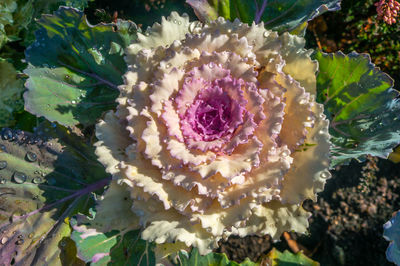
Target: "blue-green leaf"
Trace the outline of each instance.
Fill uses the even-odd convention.
[[[79,212],[85,213],[94,201],[92,193],[96,191],[101,193],[104,187],[110,180],[101,164],[97,162],[93,147],[88,143],[65,128],[52,124],[47,123],[37,129],[37,134],[33,134],[4,128],[0,133],[0,234],[1,247],[0,252],[1,263],[7,265],[61,265],[61,258],[76,265],[76,252],[71,252],[68,238],[71,231],[68,219]]]
[[[92,210],[92,219],[82,215],[78,215],[77,218],[72,220],[71,224],[74,230],[71,235],[71,237],[76,243],[78,253],[78,257],[87,263],[98,266],[103,265],[131,265],[146,266],[155,265],[156,261],[154,250],[155,244],[142,240],[140,234],[140,229],[132,230],[128,229],[124,230],[112,230],[108,232],[104,232],[104,228],[96,230],[96,226],[98,222],[96,219],[96,212]],[[118,219],[129,219],[129,215],[125,216]],[[120,202],[113,202],[116,204]]]
[[[395,263],[396,265],[400,265],[400,211],[398,211],[396,215],[390,220],[386,223],[384,225],[384,231],[383,236],[384,236],[386,240],[390,241],[389,247],[387,249],[386,253],[387,259],[391,262]]]
[[[24,90],[23,81],[17,77],[17,72],[12,64],[0,58],[0,128],[3,127],[11,126],[15,123],[13,114],[14,112],[23,110],[23,104],[21,95]]]
[[[239,19],[243,22],[251,24],[254,20],[257,23],[264,21],[266,28],[281,32],[294,30],[306,22],[327,11],[335,11],[340,9],[340,0],[277,0],[273,1],[263,0],[246,1],[236,0],[187,0],[186,2],[194,8],[196,14],[200,20],[206,21],[213,20],[220,16],[230,20]]]
[[[382,72],[372,64],[368,55],[353,52],[348,55],[338,52],[334,54],[325,54],[318,51],[315,56],[319,63],[319,72],[317,78],[317,101],[324,104],[326,114],[330,121],[330,133],[332,137],[332,167],[342,163],[349,162],[352,158],[361,161],[368,155],[386,158],[392,150],[400,141],[400,123],[399,119],[400,103],[396,97],[400,94],[392,88],[393,80],[386,74]]]
[[[136,25],[130,22],[120,20],[115,24],[100,24],[93,26],[89,24],[83,12],[72,8],[62,7],[53,15],[44,15],[38,22],[41,28],[36,32],[36,40],[26,51],[26,59],[29,65],[25,72],[29,77],[26,86],[28,90],[24,95],[26,109],[37,116],[43,116],[50,120],[69,126],[78,124],[89,125],[93,124],[102,113],[114,107],[114,101],[119,92],[117,86],[123,83],[122,77],[126,69],[126,65],[123,58],[124,49],[136,35]]]
[[[235,262],[228,259],[225,253],[210,253],[204,256],[200,255],[197,248],[193,248],[190,253],[184,251],[180,251],[175,259],[175,265],[184,266],[218,266],[216,265],[223,266],[256,266],[260,264],[252,262],[247,258],[244,262],[240,263]]]

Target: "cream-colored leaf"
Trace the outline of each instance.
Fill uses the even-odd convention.
[[[144,34],[138,33],[138,38],[137,42],[130,45],[125,51],[126,55],[126,62],[129,64],[134,64],[135,60],[135,56],[140,50],[145,49],[154,48],[160,46],[167,46],[171,44],[176,40],[183,40],[185,36],[189,31],[189,18],[186,14],[182,16],[175,12],[172,12],[168,18],[162,17],[161,24],[155,23],[152,28],[148,28]]]
[[[330,146],[328,129],[329,127],[329,122],[323,113],[323,105],[316,103],[313,108],[316,117],[315,126],[312,128],[308,128],[308,133],[305,142],[307,145],[292,154],[294,161],[293,165],[289,171],[285,176],[283,183],[283,188],[281,194],[282,201],[292,204],[300,202],[307,198],[311,199],[315,201],[317,197],[316,193],[321,192],[327,179],[331,177],[331,175],[328,170],[330,161],[329,156],[329,148]]]

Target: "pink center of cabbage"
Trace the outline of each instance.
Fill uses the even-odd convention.
[[[190,123],[193,130],[203,137],[203,140],[210,141],[218,138],[226,134],[231,123],[231,114],[232,104],[234,104],[226,93],[219,87],[215,86],[202,90],[192,108],[195,108],[194,112],[194,119],[191,119]]]
[[[228,135],[232,134],[238,125],[243,123],[243,114],[246,102],[237,90],[240,90],[240,84],[235,84],[236,86],[230,86],[232,82],[232,78],[228,77],[227,78],[218,80],[208,84],[198,92],[196,97],[186,111],[182,118],[186,124],[190,126],[191,130],[184,130],[186,137],[200,141],[212,141]],[[230,97],[234,95],[240,95],[237,99]],[[235,93],[231,92],[235,90],[237,91]],[[228,83],[225,79],[229,80]]]

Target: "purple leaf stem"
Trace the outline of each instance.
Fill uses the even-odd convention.
[[[260,9],[259,10],[257,5],[257,9],[255,17],[255,23],[258,24],[260,22],[262,15],[264,12],[267,5],[268,0],[264,0],[262,5]]]
[[[43,207],[26,214],[21,216],[14,216],[12,219],[11,223],[20,221],[27,218],[40,212],[45,211],[57,205],[67,201],[71,199],[81,197],[81,196],[89,193],[99,189],[107,185],[111,180],[111,178],[105,178],[82,189],[64,198],[50,204],[43,206]],[[7,225],[9,224],[7,224],[0,226],[2,227]]]

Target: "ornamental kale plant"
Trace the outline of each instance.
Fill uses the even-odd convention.
[[[363,161],[369,155],[386,158],[400,142],[399,93],[393,89],[393,80],[373,64],[367,54],[337,52],[330,54],[307,48],[304,36],[308,21],[325,12],[339,10],[341,1],[229,1],[187,0],[187,10],[196,14],[197,18],[171,9],[168,16],[153,18],[152,26],[143,30],[130,20],[119,19],[115,14],[112,23],[89,24],[83,10],[62,6],[52,14],[44,14],[37,22],[36,40],[25,50],[26,68],[20,74],[5,59],[4,82],[0,90],[6,96],[0,100],[0,111],[9,115],[2,125],[0,144],[0,197],[1,201],[0,262],[6,265],[110,264],[149,265],[161,264],[198,265],[208,264],[237,265],[223,254],[213,253],[219,241],[233,236],[268,235],[277,241],[286,230],[307,234],[309,213],[302,205],[306,199],[316,201],[334,167],[347,164],[353,159]],[[21,77],[26,79],[23,100],[26,111],[38,117],[33,133],[12,126],[18,119],[10,100],[20,101]],[[273,250],[258,262],[247,260],[242,265],[293,263],[311,265],[315,263],[303,255]],[[71,6],[84,7],[87,3],[68,1]]]

